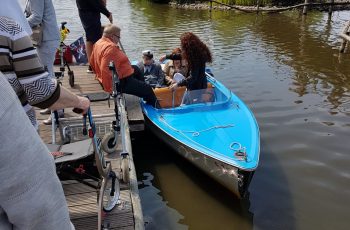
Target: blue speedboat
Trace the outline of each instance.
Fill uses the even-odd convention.
[[[160,138],[170,146],[177,152],[234,193],[240,198],[244,198],[247,194],[247,190],[250,182],[259,162],[260,146],[260,138],[258,125],[252,113],[244,102],[211,75],[207,74],[208,84],[208,88],[203,90],[193,91],[187,91],[182,86],[174,92],[167,88],[154,89],[161,107],[157,109],[141,101],[141,105],[145,118],[146,125]]]

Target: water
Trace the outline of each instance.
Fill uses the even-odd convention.
[[[261,129],[261,160],[250,187],[250,201],[242,202],[177,155],[152,135],[142,133],[134,136],[134,150],[144,214],[147,222],[146,229],[316,229],[350,229],[350,95],[350,53],[339,55],[338,50],[340,43],[338,36],[345,23],[350,17],[350,11],[335,12],[331,21],[327,21],[327,13],[311,12],[305,19],[296,12],[258,15],[233,12],[214,12],[173,9],[165,5],[158,5],[139,0],[108,0],[108,7],[113,13],[115,21],[122,29],[122,43],[131,60],[140,59],[142,49],[153,49],[156,57],[179,45],[179,35],[185,31],[192,31],[199,35],[211,48],[215,60],[212,64],[215,76],[245,101],[255,114]],[[71,32],[68,39],[68,44],[83,34],[74,0],[54,0],[58,21],[67,21]],[[102,15],[103,23],[108,21]]]

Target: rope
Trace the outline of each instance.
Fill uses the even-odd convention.
[[[202,132],[210,131],[210,130],[214,129],[225,128],[234,127],[234,124],[222,125],[218,125],[210,127],[209,128],[198,131],[184,130],[179,130],[173,127],[169,124],[165,120],[163,115],[160,116],[160,117],[164,124],[165,124],[171,129],[176,132],[181,133],[192,133],[192,136],[195,137],[199,136]]]
[[[212,130],[212,129],[225,128],[234,127],[234,124],[222,125],[213,126],[199,131],[183,130],[179,130],[173,127],[169,124],[166,121],[163,114],[160,115],[160,120],[171,129],[174,131],[182,134],[190,140],[192,141],[194,141],[183,134],[186,133],[192,133],[192,137],[196,137],[200,135],[200,133]],[[242,145],[238,142],[232,142],[229,147],[230,149],[234,151],[234,155],[237,159],[238,160],[243,160],[247,162],[249,161],[248,158],[246,151],[246,147],[242,147]],[[219,153],[217,153],[220,155],[223,155]],[[208,147],[203,146],[206,148]]]

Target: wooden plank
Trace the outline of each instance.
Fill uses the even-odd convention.
[[[139,104],[139,100],[141,100],[137,97],[132,95],[129,95],[125,94],[126,106],[127,111],[128,115],[128,120],[131,121],[144,121],[144,117],[143,117],[141,108]]]
[[[133,159],[132,151],[131,138],[125,140],[127,141],[126,146],[129,153],[130,153],[129,158],[130,167],[130,171],[135,173],[130,173],[130,187],[131,195],[130,193],[132,204],[133,202],[133,207],[135,223],[135,229],[138,229],[143,230],[144,228],[144,224],[143,215],[140,198],[139,195],[137,178],[136,177],[136,171]],[[126,134],[129,138],[130,137],[129,129],[126,129]]]
[[[130,214],[131,213],[123,213],[119,215],[117,219],[114,215],[109,215],[106,219],[106,220],[110,225],[110,229],[134,229],[133,226],[133,220]],[[93,216],[95,217],[85,218],[73,219],[72,221],[77,230],[80,229],[92,229],[96,230],[97,222],[97,217]]]

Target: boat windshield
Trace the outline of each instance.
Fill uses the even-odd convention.
[[[155,94],[159,103],[160,107],[163,109],[170,108],[183,107],[189,105],[196,105],[194,104],[203,105],[214,104],[222,102],[226,102],[228,99],[227,95],[222,92],[213,86],[211,84],[208,88],[199,90],[191,90],[193,91],[186,90],[186,87],[180,87],[175,90],[174,91],[168,88],[159,88],[155,89]]]

